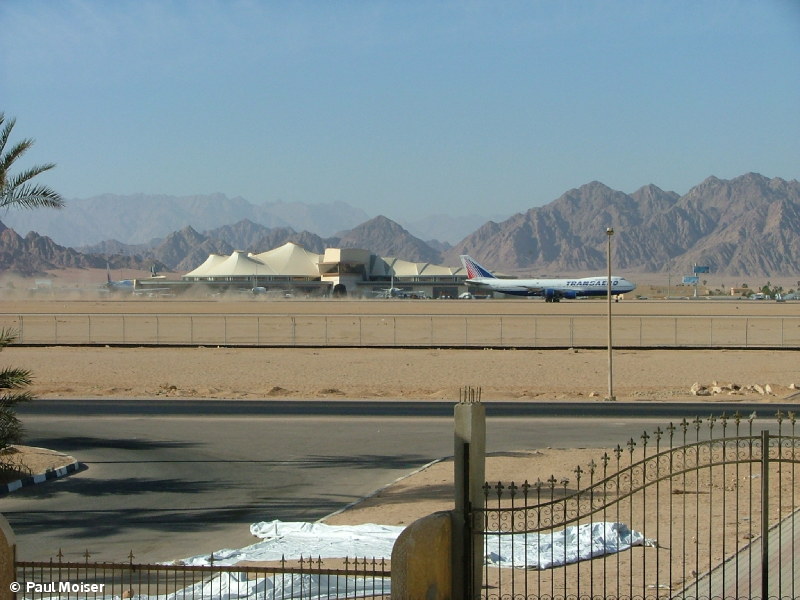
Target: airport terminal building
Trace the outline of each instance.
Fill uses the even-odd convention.
[[[343,295],[359,297],[389,297],[394,296],[440,298],[454,298],[466,290],[466,273],[462,267],[455,268],[427,263],[417,263],[390,257],[380,257],[364,249],[348,248],[326,248],[323,254],[312,253],[297,243],[289,242],[279,247],[259,254],[236,251],[229,256],[212,254],[198,267],[182,277],[183,283],[206,286],[220,291],[239,290],[255,290],[261,293],[276,295]]]

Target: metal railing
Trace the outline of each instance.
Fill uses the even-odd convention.
[[[177,346],[222,345],[226,346],[387,347],[601,348],[607,345],[606,317],[598,315],[349,315],[172,314],[4,314],[0,315],[0,325],[18,331],[18,343],[26,345],[144,345]],[[618,315],[613,320],[615,346],[633,348],[800,348],[800,317],[674,316],[642,316]]]
[[[367,598],[388,600],[390,596],[391,575],[385,559],[331,559],[329,569],[321,559],[282,560],[271,566],[240,565],[230,566],[213,565],[208,566],[166,565],[126,563],[95,563],[87,559],[83,562],[63,562],[59,553],[58,559],[42,562],[16,561],[17,598],[31,599],[72,598],[125,598],[175,600],[219,600],[231,598],[269,600],[299,599],[314,600]]]
[[[800,596],[800,569],[795,569],[800,542],[800,492],[798,474],[800,447],[794,414],[778,414],[772,428],[778,432],[753,432],[753,417],[734,416],[687,421],[643,434],[584,466],[574,468],[574,478],[538,480],[533,483],[498,482],[485,484],[485,507],[473,511],[474,536],[483,540],[486,563],[477,567],[483,569],[484,588],[481,598],[555,599],[560,598],[796,598]]]

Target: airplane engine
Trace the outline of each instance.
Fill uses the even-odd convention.
[[[543,294],[546,302],[559,302],[562,298],[573,299],[577,298],[577,293],[572,290],[565,290],[545,289]]]
[[[562,294],[558,291],[553,289],[545,289],[543,294],[546,302],[559,302]]]

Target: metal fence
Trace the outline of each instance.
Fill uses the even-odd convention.
[[[41,562],[16,561],[17,598],[32,599],[52,599],[125,598],[171,600],[219,600],[233,598],[241,599],[278,600],[290,599],[315,600],[368,598],[389,600],[390,595],[390,574],[385,559],[338,559],[336,567],[327,568],[322,559],[283,560],[272,566],[239,565],[235,566],[192,566],[121,563],[71,562],[63,562],[59,559]]]
[[[457,347],[530,348],[603,347],[607,345],[607,319],[600,315],[316,315],[207,314],[4,314],[0,316],[0,326],[18,330],[18,343],[29,345],[135,345],[184,346],[213,345],[236,346],[382,347]],[[647,347],[660,348],[698,347],[703,348],[800,348],[800,317],[672,316],[642,316],[620,315],[613,318],[614,346],[637,348]]]
[[[754,431],[753,418],[729,417],[695,419],[643,434],[584,466],[575,468],[572,478],[538,480],[534,483],[493,482],[485,484],[485,507],[473,511],[474,539],[484,547],[485,564],[473,566],[484,571],[482,598],[558,599],[563,598],[800,598],[800,568],[796,568],[800,549],[800,493],[798,476],[800,449],[795,416],[778,414],[772,426],[778,432]]]

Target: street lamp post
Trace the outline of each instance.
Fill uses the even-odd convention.
[[[608,392],[607,401],[615,401],[616,399],[613,393],[613,369],[612,346],[612,286],[611,263],[611,239],[614,233],[614,229],[610,227],[606,229],[607,239],[607,298],[608,304],[607,313],[608,335]]]

